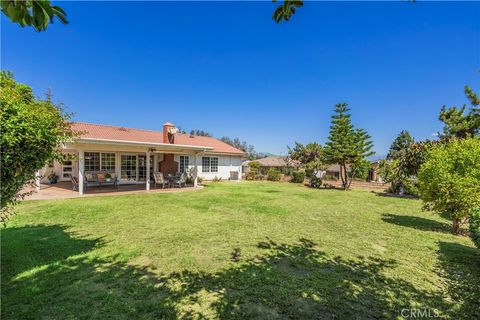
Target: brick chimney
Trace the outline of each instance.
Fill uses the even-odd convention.
[[[175,127],[174,125],[168,122],[166,122],[163,126],[163,143],[168,143],[173,144],[174,142],[174,138],[175,134],[174,134],[173,130]]]

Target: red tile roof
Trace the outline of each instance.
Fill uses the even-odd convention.
[[[72,122],[72,129],[77,132],[80,132],[80,138],[127,141],[142,143],[163,143],[163,132],[159,131],[128,128],[108,125],[104,125],[80,122]],[[213,148],[211,152],[243,155],[244,152],[225,143],[215,138],[200,136],[191,136],[187,134],[175,134],[175,144],[196,146],[209,147]]]

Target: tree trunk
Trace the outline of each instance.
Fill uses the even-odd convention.
[[[454,217],[452,220],[453,224],[452,225],[452,233],[456,235],[460,234],[460,227],[461,223],[460,219]]]
[[[343,167],[344,183],[344,190],[348,190],[349,186],[349,182],[348,180],[346,164],[344,162]]]

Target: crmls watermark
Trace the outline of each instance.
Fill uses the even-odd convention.
[[[437,319],[442,318],[441,317],[438,311],[434,309],[426,308],[406,308],[401,310],[401,316],[405,319],[422,319],[435,318]]]

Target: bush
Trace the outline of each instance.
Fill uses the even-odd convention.
[[[470,235],[473,241],[479,249],[480,247],[480,207],[478,207],[472,211],[470,215]]]
[[[309,179],[309,183],[310,187],[315,188],[320,188],[322,185],[322,179],[315,176],[311,176]]]
[[[296,183],[303,183],[305,178],[305,171],[300,170],[298,171],[293,171],[292,174],[292,178],[291,182]]]
[[[281,177],[281,173],[278,169],[274,168],[270,168],[267,172],[267,180],[272,181],[279,181]]]
[[[440,213],[448,213],[452,219],[453,223],[453,233],[458,234],[460,230],[460,225],[468,216],[472,208],[476,208],[480,206],[480,138],[468,138],[463,140],[456,139],[444,144],[438,144],[431,149],[428,153],[426,162],[422,164],[418,175],[419,189],[419,194],[424,203],[424,208]]]

